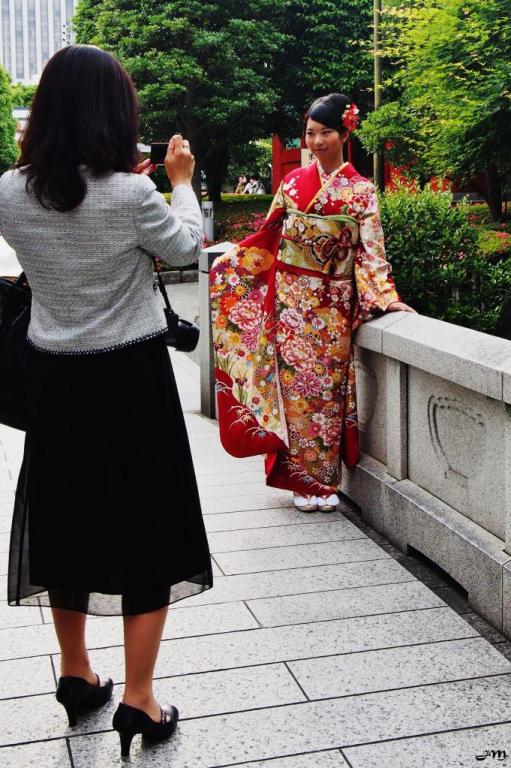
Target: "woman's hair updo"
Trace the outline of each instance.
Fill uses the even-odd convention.
[[[345,133],[347,129],[343,122],[343,115],[352,102],[350,98],[343,94],[333,93],[325,96],[321,96],[312,103],[307,112],[304,119],[304,133],[306,129],[308,119],[311,119],[328,127],[337,131],[341,134]]]

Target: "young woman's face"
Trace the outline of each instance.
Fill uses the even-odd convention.
[[[342,147],[345,140],[339,132],[309,118],[307,122],[305,137],[307,147],[314,155],[322,165],[325,164],[330,165],[338,160],[340,163],[342,152]]]

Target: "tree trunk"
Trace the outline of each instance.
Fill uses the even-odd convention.
[[[227,144],[223,145],[215,146],[204,160],[204,168],[206,175],[209,199],[213,202],[221,202],[221,193],[227,170],[229,159],[229,153]]]
[[[192,179],[192,186],[200,206],[202,200],[201,187],[201,168],[200,163],[196,160],[194,171]]]
[[[487,202],[491,213],[492,221],[497,222],[502,220],[502,181],[495,164],[489,163],[486,169],[487,186],[488,190],[487,197]]]

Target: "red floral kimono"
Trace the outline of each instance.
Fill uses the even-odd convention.
[[[267,484],[306,495],[335,493],[339,486],[341,457],[349,468],[355,465],[359,456],[352,335],[357,326],[398,299],[385,254],[374,186],[347,163],[331,176],[322,175],[317,163],[288,173],[277,192],[264,226],[214,262],[211,272],[212,317],[220,435],[225,450],[237,458],[266,453]]]

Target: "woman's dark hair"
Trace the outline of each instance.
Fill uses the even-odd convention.
[[[139,160],[137,145],[139,104],[134,86],[127,72],[112,55],[94,46],[73,45],[60,50],[50,59],[45,67],[32,104],[29,120],[21,144],[21,154],[16,166],[27,174],[27,186],[43,206],[63,212],[76,208],[84,199],[88,187],[79,166],[85,165],[95,177],[114,171],[131,172]]]
[[[306,129],[308,119],[311,119],[337,131],[342,135],[347,130],[342,121],[343,114],[352,101],[349,97],[343,94],[333,93],[318,98],[312,103],[307,112],[304,119],[304,133]]]

